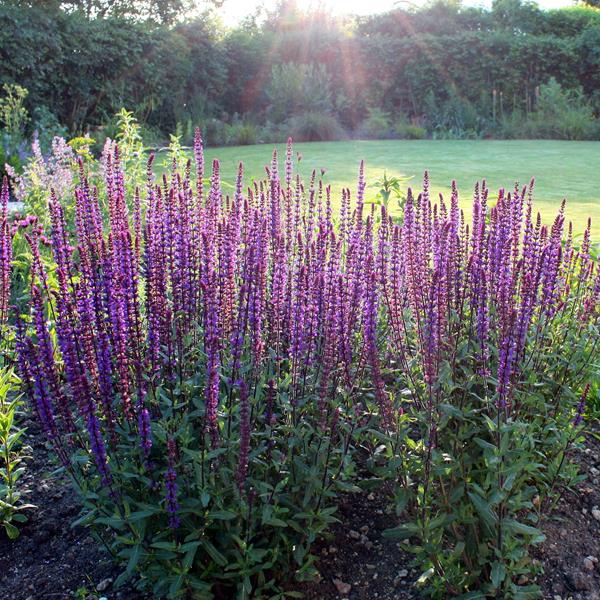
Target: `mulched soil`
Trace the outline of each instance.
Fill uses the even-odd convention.
[[[36,423],[28,421],[28,442],[32,447],[25,483],[29,489],[27,500],[39,508],[29,511],[29,521],[21,527],[21,536],[12,543],[0,531],[0,600],[77,599],[77,589],[87,589],[86,600],[97,598],[132,600],[143,600],[143,596],[130,587],[113,590],[112,583],[120,571],[111,564],[108,552],[90,537],[85,528],[70,526],[79,513],[77,499],[64,479],[50,477],[52,465]],[[411,557],[402,551],[395,541],[382,538],[382,531],[396,524],[383,498],[375,494],[363,493],[343,497],[337,517],[342,521],[333,527],[328,539],[320,542],[315,549],[319,559],[316,565],[321,575],[321,581],[297,585],[292,588],[304,592],[306,600],[405,600],[422,598],[413,584],[420,573],[411,566]],[[600,600],[600,564],[593,559],[600,559],[600,440],[590,434],[585,451],[574,455],[588,478],[576,491],[562,499],[553,518],[544,524],[547,541],[532,553],[542,563],[545,573],[536,581],[544,590],[543,598],[554,600]]]

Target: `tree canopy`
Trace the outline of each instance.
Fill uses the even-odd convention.
[[[352,131],[377,110],[389,120],[400,119],[431,128],[438,127],[493,134],[500,120],[534,111],[543,86],[554,80],[566,94],[597,115],[600,111],[600,10],[585,6],[543,12],[536,4],[519,0],[495,0],[490,10],[463,6],[457,2],[436,1],[419,10],[399,8],[372,16],[340,19],[319,11],[304,12],[293,1],[229,30],[223,27],[215,10],[184,20],[174,18],[189,5],[188,0],[82,0],[29,2],[17,0],[0,2],[0,83],[18,83],[29,90],[28,109],[45,106],[73,132],[101,125],[123,105],[133,110],[142,122],[165,133],[189,122],[248,120],[255,123],[275,124],[301,113],[328,115]]]

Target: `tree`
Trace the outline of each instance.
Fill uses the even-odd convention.
[[[169,24],[193,8],[194,0],[4,0],[3,4],[29,7],[34,8],[45,8],[51,10],[80,11],[89,18],[121,17],[139,20],[149,20]]]
[[[527,0],[494,0],[492,4],[492,16],[500,28],[511,30],[516,34],[533,32],[537,25],[543,18],[543,14],[537,3]]]

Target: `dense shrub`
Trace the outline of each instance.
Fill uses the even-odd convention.
[[[266,91],[269,101],[268,113],[270,118],[277,123],[281,123],[293,115],[301,113],[328,113],[333,108],[330,85],[330,77],[324,65],[287,63],[272,66],[271,80]]]
[[[259,133],[258,129],[254,124],[238,122],[231,125],[228,140],[229,144],[234,145],[252,145],[257,143]]]
[[[47,106],[73,135],[104,125],[123,105],[134,111],[142,123],[160,131],[165,139],[181,123],[204,123],[213,118],[231,124],[237,114],[243,122],[284,124],[289,118],[308,112],[329,112],[349,131],[359,131],[370,106],[390,115],[405,114],[411,122],[425,123],[435,136],[470,137],[502,134],[497,123],[517,110],[527,115],[535,109],[538,88],[554,77],[566,92],[580,88],[597,115],[599,108],[598,52],[600,25],[597,10],[582,7],[545,12],[517,0],[496,2],[490,11],[437,2],[418,10],[395,9],[387,13],[346,21],[316,11],[302,12],[292,3],[283,3],[263,21],[251,18],[234,30],[224,30],[212,12],[167,26],[118,17],[88,18],[83,12],[59,10],[61,3],[0,3],[0,83],[18,84],[28,89],[27,107],[31,115],[37,106]]]
[[[576,140],[589,139],[595,139],[600,131],[600,124],[594,117],[591,106],[582,96],[581,90],[566,92],[555,79],[551,79],[547,84],[540,86],[540,92],[535,111],[531,116],[533,132],[533,137]]]
[[[2,87],[3,95],[0,99],[0,175],[4,174],[6,168],[20,168],[27,156],[25,136],[25,128],[29,120],[29,115],[24,104],[29,91],[19,85],[5,84]]]
[[[528,114],[518,111],[502,118],[499,125],[499,133],[501,137],[512,138],[583,140],[596,139],[600,133],[600,121],[595,117],[590,103],[584,99],[580,91],[576,90],[570,92],[566,91],[552,78],[547,84],[540,86],[536,109]]]
[[[14,7],[4,3],[0,7],[0,54],[2,58],[0,82],[17,83],[29,90],[28,109],[42,105],[50,107],[71,132],[82,132],[88,126],[100,126],[123,106],[133,108],[144,121],[158,126],[165,132],[173,132],[178,121],[189,115],[198,121],[202,114],[182,114],[182,106],[193,112],[199,106],[214,111],[215,103],[226,77],[226,65],[220,48],[215,39],[215,28],[209,18],[199,20],[192,26],[184,24],[169,28],[117,17],[88,19],[80,12],[64,12],[48,6],[38,8]]]
[[[395,137],[402,139],[424,139],[427,135],[427,131],[425,127],[409,123],[402,114],[396,121],[394,128]]]
[[[391,116],[378,108],[372,108],[368,110],[368,115],[363,122],[362,122],[358,131],[359,136],[366,138],[383,139],[391,137],[392,133]]]
[[[345,136],[345,132],[335,117],[326,113],[308,112],[291,118],[287,123],[287,128],[291,135],[298,141],[327,141],[343,139]]]
[[[345,190],[334,221],[331,192],[313,177],[306,187],[294,176],[291,144],[281,174],[275,155],[264,180],[243,191],[241,168],[233,194],[223,195],[217,161],[207,181],[199,135],[195,144],[195,178],[173,145],[170,160],[172,171],[157,185],[150,161],[143,193],[132,160],[124,173],[118,147],[108,144],[101,160],[105,182],[95,189],[81,160],[72,235],[65,220],[65,206],[54,196],[50,202],[52,258],[46,266],[39,230],[29,234],[31,268],[27,309],[17,323],[17,346],[23,389],[83,502],[82,522],[105,540],[125,569],[120,581],[138,572],[141,585],[160,595],[230,598],[276,595],[282,572],[301,579],[315,575],[311,545],[335,519],[336,494],[363,485],[389,490],[399,523],[388,534],[404,539],[424,571],[421,581],[439,599],[464,594],[536,597],[536,587],[519,583],[521,575],[536,573],[527,549],[542,539],[540,528],[560,493],[578,480],[566,454],[580,434],[589,381],[597,375],[592,353],[599,334],[600,280],[587,229],[580,248],[574,248],[571,227],[563,240],[564,204],[550,229],[533,212],[531,189],[500,190],[496,206],[489,206],[485,184],[475,190],[472,223],[467,228],[454,186],[450,202],[430,200],[427,175],[421,195],[401,197],[398,180],[381,180],[381,208],[367,211],[362,165],[354,205]],[[392,193],[404,210],[396,220],[386,210]],[[358,476],[370,469],[367,483]]]
[[[452,92],[448,99],[439,102],[431,91],[425,99],[425,118],[429,129],[435,138],[473,139],[479,137],[483,129],[483,119],[478,113],[474,105],[468,100],[460,97],[456,92]]]

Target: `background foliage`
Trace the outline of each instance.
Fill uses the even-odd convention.
[[[185,2],[128,2],[62,3],[0,2],[0,84],[19,84],[29,91],[25,103],[30,115],[42,106],[73,133],[103,127],[123,105],[132,110],[157,141],[179,128],[191,142],[192,124],[202,124],[209,144],[284,140],[292,122],[316,112],[338,122],[317,133],[316,138],[342,137],[344,132],[369,137],[421,137],[422,131],[406,133],[406,125],[421,128],[434,137],[539,137],[597,139],[600,131],[594,118],[600,108],[599,75],[600,11],[588,6],[542,12],[535,4],[513,0],[496,0],[491,10],[463,7],[457,2],[435,2],[419,10],[396,9],[386,14],[341,20],[324,13],[304,13],[291,2],[283,2],[277,10],[249,18],[236,28],[228,29],[221,24],[215,9],[185,20],[174,21],[174,14],[186,8]],[[547,111],[549,95],[559,100],[561,110]],[[304,139],[316,139],[310,125]]]

